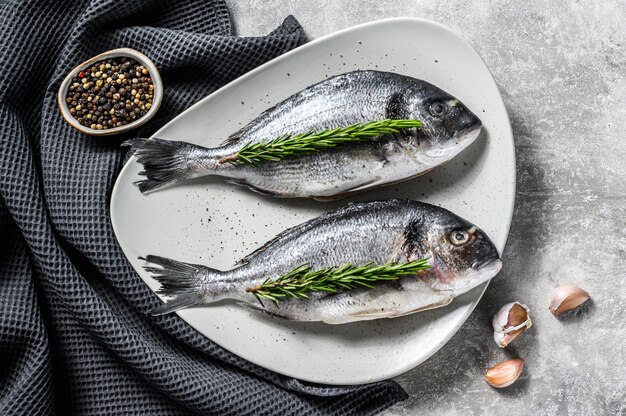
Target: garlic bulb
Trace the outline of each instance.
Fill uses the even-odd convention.
[[[520,336],[523,332],[532,326],[532,323],[529,315],[530,311],[527,306],[518,302],[512,302],[504,305],[493,318],[492,323],[494,330],[494,339],[497,345],[503,348],[510,344],[513,340]]]
[[[555,316],[558,316],[585,303],[590,297],[588,292],[578,287],[570,285],[560,286],[554,289],[552,293],[549,309]]]
[[[486,372],[485,379],[492,387],[499,388],[507,387],[514,383],[519,378],[524,366],[524,360],[520,358],[515,358],[496,365],[492,367]]]

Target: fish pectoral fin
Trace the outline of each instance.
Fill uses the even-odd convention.
[[[375,310],[363,311],[358,313],[347,315],[353,318],[357,318],[360,320],[370,320],[384,318],[395,318],[404,316],[419,312],[446,306],[452,302],[453,298],[450,297],[443,300],[424,306],[417,308],[412,309],[405,311],[399,311],[391,309],[383,311],[379,309]]]
[[[439,302],[438,302],[422,307],[407,311],[403,313],[397,315],[396,317],[404,316],[415,313],[424,311],[438,308],[443,307],[448,305],[452,302],[453,298],[451,297]]]

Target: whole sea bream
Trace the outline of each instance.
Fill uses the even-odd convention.
[[[227,271],[219,271],[205,266],[185,263],[153,255],[146,256],[146,268],[161,285],[159,293],[170,297],[166,303],[152,311],[155,315],[168,313],[184,308],[212,303],[225,299],[232,299],[254,309],[293,320],[304,321],[321,321],[332,324],[381,318],[391,318],[446,305],[455,297],[494,277],[501,268],[498,252],[486,234],[471,223],[442,208],[409,200],[390,200],[350,204],[285,231],[256,251],[241,260],[235,268]],[[245,289],[259,285],[268,278],[273,280],[304,264],[316,270],[348,264],[359,266],[368,264],[407,263],[424,258],[429,258],[430,268],[396,280],[376,283],[373,289],[361,288],[334,293],[313,292],[308,299],[285,299],[277,306],[268,301],[261,304],[255,296]]]
[[[424,81],[400,74],[368,70],[351,72],[331,77],[291,96],[265,112],[228,138],[220,148],[206,148],[185,142],[156,139],[134,139],[133,144],[138,162],[143,165],[146,178],[137,182],[141,191],[146,193],[170,184],[208,175],[222,176],[235,184],[246,186],[254,191],[279,197],[305,197],[323,200],[342,197],[352,193],[403,180],[422,174],[453,158],[476,139],[481,129],[481,121],[455,97]],[[385,134],[365,141],[345,144],[316,153],[290,157],[256,166],[222,162],[250,143],[266,142],[285,134],[316,132],[386,119],[417,119],[423,122],[422,127],[403,130],[396,134]]]

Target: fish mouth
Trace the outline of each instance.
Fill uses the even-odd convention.
[[[457,142],[461,145],[465,145],[463,148],[467,147],[476,140],[482,130],[482,122],[478,122],[473,125],[467,128],[460,130],[456,131],[453,137],[453,141]]]
[[[455,131],[452,137],[444,143],[427,150],[423,153],[427,156],[422,162],[428,165],[435,166],[453,158],[473,143],[477,138],[482,130],[482,126],[481,122],[478,122],[467,128]]]
[[[486,261],[482,261],[477,265],[476,270],[480,271],[484,273],[492,273],[492,277],[496,275],[500,271],[502,267],[502,261],[499,259],[487,259]]]
[[[502,263],[500,259],[488,259],[469,269],[462,278],[457,280],[454,284],[454,290],[455,296],[462,294],[490,280],[498,274],[502,267]]]
[[[484,259],[479,261],[475,261],[472,265],[472,269],[481,270],[484,268],[495,267],[494,263],[495,264],[499,264],[500,269],[502,265],[502,264],[501,260],[497,258],[496,259],[492,258],[486,258]]]

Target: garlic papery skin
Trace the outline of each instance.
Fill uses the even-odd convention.
[[[493,388],[502,388],[507,387],[514,383],[518,379],[522,372],[524,365],[524,360],[520,358],[515,358],[496,365],[492,367],[486,372],[485,379]]]
[[[571,285],[563,285],[565,286],[560,286],[554,289],[551,295],[549,310],[557,317],[564,313],[581,305],[587,301],[590,297],[589,293],[579,287]]]
[[[506,304],[497,312],[492,321],[494,332],[494,340],[499,347],[503,348],[510,344],[515,339],[520,336],[523,332],[532,326],[532,322],[530,318],[530,309],[525,305],[518,302],[512,302]]]

